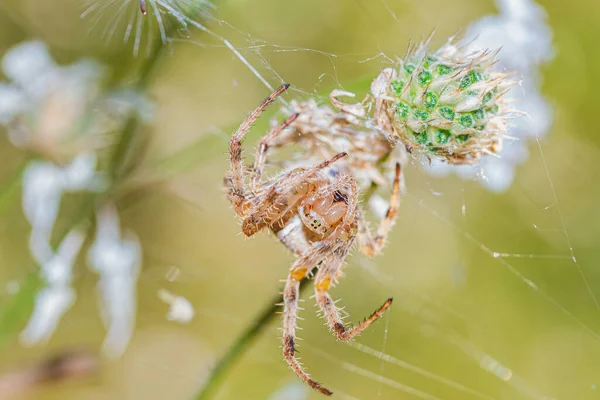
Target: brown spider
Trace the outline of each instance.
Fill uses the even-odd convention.
[[[357,336],[381,316],[392,304],[391,298],[360,324],[350,327],[345,325],[328,291],[341,275],[341,270],[345,258],[357,239],[361,252],[371,256],[378,254],[383,248],[389,231],[395,221],[400,201],[400,164],[396,164],[394,181],[388,211],[379,224],[376,235],[372,237],[358,205],[359,190],[355,177],[350,173],[335,170],[331,165],[348,154],[342,152],[310,168],[297,168],[282,172],[268,180],[261,180],[262,172],[267,162],[267,151],[284,129],[298,118],[298,114],[291,115],[284,123],[275,127],[260,140],[250,178],[249,190],[245,186],[246,170],[242,158],[242,139],[264,109],[290,86],[284,84],[262,102],[240,126],[230,141],[229,153],[230,169],[225,178],[229,199],[237,215],[243,218],[242,231],[248,237],[265,228],[271,229],[285,245],[295,253],[296,257],[286,281],[283,296],[283,352],[285,360],[301,379],[323,394],[332,395],[330,391],[309,377],[295,357],[299,283],[316,269],[315,284],[316,300],[332,333],[340,340],[347,341]]]

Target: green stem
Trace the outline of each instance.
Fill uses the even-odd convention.
[[[281,306],[276,305],[282,301],[281,290],[277,295],[271,298],[264,309],[240,335],[227,350],[224,355],[220,358],[207,379],[205,385],[194,395],[194,400],[208,400],[213,399],[220,385],[224,380],[228,372],[233,368],[236,363],[245,353],[253,342],[267,325],[271,323],[278,314],[276,313]],[[300,287],[300,296],[308,285],[305,284]]]

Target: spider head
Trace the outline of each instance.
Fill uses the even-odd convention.
[[[346,195],[337,190],[336,191],[327,193],[323,195],[314,195],[303,201],[299,209],[300,218],[306,227],[313,232],[323,236],[339,223],[344,216],[348,209],[348,199]]]

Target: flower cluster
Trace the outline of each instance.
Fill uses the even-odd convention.
[[[26,346],[45,341],[51,336],[60,320],[75,301],[75,292],[71,285],[74,266],[87,236],[87,230],[75,224],[54,250],[51,240],[63,195],[73,192],[104,193],[111,185],[107,172],[102,170],[99,161],[103,149],[111,144],[109,133],[124,122],[124,117],[130,109],[144,110],[145,101],[127,92],[103,94],[101,89],[103,76],[101,67],[92,61],[83,61],[67,66],[60,66],[55,63],[44,43],[35,40],[16,46],[7,52],[2,61],[3,72],[12,81],[0,84],[0,124],[6,128],[10,139],[17,147],[29,150],[35,157],[26,166],[22,175],[22,204],[24,215],[32,226],[29,245],[32,256],[41,267],[40,273],[45,285],[36,295],[34,312],[21,335],[21,340]],[[108,333],[104,346],[107,353],[115,356],[122,353],[130,339],[135,319],[136,285],[141,256],[138,240],[133,233],[121,238],[117,209],[109,201],[99,206],[96,219],[97,233],[88,255],[88,263],[100,276],[99,290]]]

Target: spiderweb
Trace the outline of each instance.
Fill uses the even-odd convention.
[[[331,386],[338,397],[350,399],[395,398],[450,399],[515,399],[592,398],[597,395],[592,371],[598,351],[598,303],[592,266],[578,259],[573,230],[569,228],[562,199],[571,197],[562,169],[569,156],[561,155],[553,142],[569,143],[567,136],[530,139],[530,159],[520,169],[511,191],[502,196],[488,194],[476,183],[449,177],[442,179],[430,178],[416,167],[410,171],[400,218],[384,256],[369,261],[359,256],[352,257],[347,276],[335,291],[355,321],[389,295],[395,297],[394,309],[375,327],[349,346],[334,342],[320,327],[312,313],[311,300],[307,298],[300,350],[308,369],[318,379]],[[293,84],[295,97],[323,96],[334,86],[364,94],[370,77],[403,51],[397,49],[416,36],[425,35],[437,24],[440,39],[489,10],[469,8],[470,15],[446,8],[433,15],[431,6],[354,3],[344,9],[352,18],[327,25],[328,33],[312,33],[316,38],[302,36],[300,27],[310,30],[305,24],[293,25],[307,16],[286,16],[287,29],[280,31],[281,6],[267,4],[269,18],[251,13],[239,19],[238,10],[220,15],[222,32],[260,75],[274,87],[284,80]],[[266,334],[229,381],[222,398],[235,398],[235,393],[246,393],[251,398],[312,398],[317,396],[287,376],[275,348],[275,330]],[[289,258],[270,259],[280,254],[276,248],[262,238],[244,243],[243,250],[257,256],[228,257],[228,262],[241,264],[224,295],[252,298],[254,290],[264,291],[266,277],[283,277],[278,269],[289,263]],[[222,329],[237,331],[241,325],[231,326],[230,316],[237,314],[242,325],[254,308],[238,303],[228,308],[216,302],[201,316],[207,325],[228,321]],[[223,86],[245,97],[251,84],[264,94],[259,82],[244,84],[249,72],[227,62],[237,80],[228,83],[230,73],[224,74]],[[222,44],[210,44],[199,39],[185,41],[203,46],[204,51],[218,52]],[[327,15],[330,9],[308,5],[306,11]],[[319,42],[319,34],[332,36],[340,43]],[[453,24],[447,24],[446,12],[454,17]],[[221,148],[227,136],[220,136],[221,143],[212,148]],[[254,139],[262,133],[259,127],[253,133]],[[229,98],[224,104],[238,108]],[[239,240],[226,246],[239,247]],[[259,270],[274,265],[268,273]],[[256,101],[248,100],[248,111]],[[354,25],[354,29],[343,29],[346,24]],[[269,35],[272,31],[288,37]],[[217,273],[207,273],[218,280]]]
[[[407,170],[407,192],[385,254],[371,260],[355,254],[349,258],[345,277],[333,291],[334,298],[341,298],[353,322],[368,314],[388,297],[395,297],[391,311],[352,344],[336,343],[316,317],[308,294],[304,295],[299,348],[307,370],[341,399],[594,399],[598,394],[597,360],[600,356],[600,274],[594,266],[599,256],[593,235],[598,233],[586,211],[593,173],[572,163],[592,161],[599,151],[579,141],[568,121],[570,108],[561,102],[556,87],[548,87],[556,92],[555,108],[564,112],[547,136],[528,140],[529,159],[519,166],[512,187],[502,195],[489,193],[475,180],[430,176],[416,163]],[[219,189],[225,166],[228,133],[223,127],[234,126],[274,87],[285,81],[292,84],[291,93],[282,100],[324,98],[333,87],[355,92],[360,100],[381,68],[403,54],[409,40],[426,36],[436,26],[435,44],[482,16],[496,13],[493,4],[437,2],[362,1],[306,2],[294,8],[272,0],[218,4],[203,34],[190,30],[190,38],[172,38],[174,52],[152,89],[160,106],[152,152],[155,158],[190,147],[200,166],[171,182],[175,198],[158,193],[127,211],[128,222],[141,234],[146,262],[140,282],[140,312],[136,337],[122,361],[114,367],[104,392],[159,398],[158,381],[167,384],[170,399],[192,394],[217,358],[275,292],[292,258],[267,234],[244,242]],[[281,360],[276,324],[269,326],[223,384],[219,399],[316,399],[320,396],[301,384]],[[197,313],[189,325],[181,326],[165,321],[166,307],[155,293],[165,288],[188,299]],[[267,127],[267,114],[248,137],[247,151]],[[88,319],[72,317],[63,334],[76,331]],[[141,376],[154,382],[136,385]],[[548,74],[559,74],[550,65]],[[80,388],[87,393],[98,388]]]

